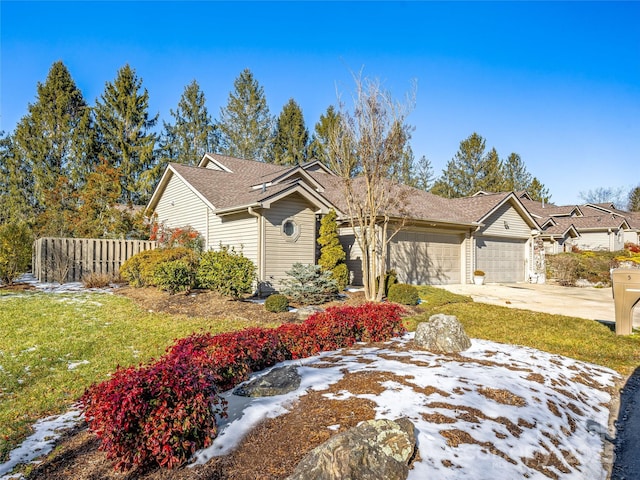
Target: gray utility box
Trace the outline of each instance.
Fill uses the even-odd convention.
[[[617,335],[631,335],[633,327],[633,307],[640,301],[640,269],[613,269],[612,274],[613,293],[615,308],[615,326]]]

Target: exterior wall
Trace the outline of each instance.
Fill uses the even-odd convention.
[[[295,194],[272,204],[271,208],[263,211],[264,221],[264,231],[265,251],[263,280],[266,284],[262,290],[267,292],[270,288],[277,289],[281,287],[281,281],[288,277],[286,273],[294,263],[315,264],[316,240],[316,216],[310,204],[301,195]],[[282,231],[283,222],[288,219],[292,219],[299,230],[299,234],[295,240],[286,237]]]
[[[199,232],[205,239],[205,243],[208,243],[207,236],[207,216],[209,209],[207,205],[191,190],[187,186],[178,176],[172,175],[164,193],[158,202],[155,211],[159,222],[164,223],[167,227],[172,228],[183,227],[189,225]]]
[[[640,244],[640,234],[638,231],[634,230],[628,230],[624,232],[624,239],[625,243],[627,243]]]
[[[362,251],[355,237],[352,227],[343,227],[338,229],[340,242],[346,254],[346,262],[349,272],[349,283],[352,285],[363,285],[362,262]]]
[[[213,212],[209,210],[209,233],[207,245],[207,249],[215,250],[219,250],[220,246],[231,246],[235,248],[236,252],[242,252],[243,255],[253,261],[257,268],[259,259],[258,252],[258,219],[247,212],[231,215],[227,215],[222,217],[217,215]]]
[[[479,233],[488,236],[510,237],[523,239],[531,237],[531,228],[512,205],[508,204],[503,205],[483,222],[485,225]]]
[[[619,234],[616,230],[609,233],[606,229],[605,231],[593,232],[580,231],[581,236],[576,241],[576,246],[582,250],[599,250],[614,251],[623,249],[624,245],[624,234]]]

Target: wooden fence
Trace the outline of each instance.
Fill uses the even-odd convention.
[[[38,239],[34,242],[32,257],[32,270],[35,277],[41,282],[77,282],[82,280],[83,276],[90,273],[117,274],[122,263],[139,252],[156,248],[156,241],[106,239],[57,238],[47,237]]]

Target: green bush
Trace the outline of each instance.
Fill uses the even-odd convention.
[[[384,282],[385,283],[384,290],[384,296],[388,296],[389,288],[393,285],[398,283],[396,270],[390,270],[385,273]],[[379,289],[380,276],[379,275],[375,280],[376,291]]]
[[[330,271],[323,271],[319,265],[305,265],[295,262],[290,271],[285,272],[293,279],[286,279],[282,282],[284,286],[282,293],[288,296],[295,302],[306,305],[326,303],[336,298],[338,291],[338,287]]]
[[[194,266],[182,260],[175,260],[173,261],[165,262],[158,264],[154,273],[154,280],[156,285],[161,289],[173,294],[179,291],[188,291],[194,286],[195,280],[195,270]]]
[[[206,252],[202,255],[196,275],[196,279],[199,286],[215,291],[223,295],[232,297],[236,299],[240,298],[244,294],[251,293],[255,276],[255,266],[253,262],[240,253],[236,253],[234,249],[224,245],[219,251],[210,251]]]
[[[266,300],[264,305],[266,310],[273,313],[277,313],[284,312],[288,311],[289,306],[289,302],[286,296],[281,294],[271,294]]]
[[[335,280],[339,290],[344,290],[348,284],[349,280],[349,272],[346,263],[346,254],[339,240],[337,222],[336,223],[337,213],[332,209],[322,218],[317,242],[321,248],[321,253],[318,262],[322,270],[331,272],[332,278]]]
[[[28,270],[31,260],[33,237],[30,228],[24,223],[10,222],[0,226],[0,281],[10,285],[22,274]]]
[[[418,291],[416,287],[412,285],[400,283],[397,283],[390,286],[387,298],[390,302],[398,303],[404,305],[417,305],[420,299]]]
[[[198,254],[191,249],[184,247],[178,247],[174,248],[163,248],[152,250],[146,250],[135,255],[124,262],[120,269],[120,275],[125,280],[133,287],[156,286],[156,270],[160,264],[177,260],[182,260],[191,268],[196,269],[198,262]]]

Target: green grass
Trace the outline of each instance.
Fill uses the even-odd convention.
[[[427,321],[432,314],[441,313],[457,316],[469,337],[531,347],[553,353],[612,368],[623,375],[628,375],[640,366],[640,335],[618,336],[608,327],[592,320],[515,309],[472,302],[470,297],[452,294],[442,289],[431,287],[420,287],[423,314],[407,319],[407,329],[414,330],[418,322]]]
[[[161,355],[174,339],[204,330],[215,333],[254,326],[243,320],[215,321],[199,318],[187,318],[147,312],[139,308],[127,298],[105,294],[69,294],[59,295],[32,293],[28,294],[0,294],[0,461],[6,461],[8,452],[30,432],[30,427],[37,419],[66,411],[92,383],[103,380],[119,366],[135,365]]]

